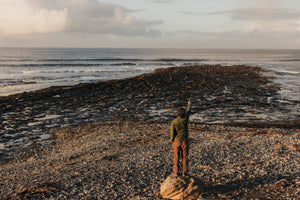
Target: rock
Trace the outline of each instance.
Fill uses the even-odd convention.
[[[164,199],[170,199],[177,200],[182,199],[197,199],[201,194],[204,190],[204,183],[199,179],[194,177],[188,176],[183,178],[183,177],[170,175],[167,178],[161,185],[160,189],[160,193]]]

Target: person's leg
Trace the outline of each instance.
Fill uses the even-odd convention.
[[[182,161],[183,165],[183,175],[186,175],[188,171],[188,157],[189,145],[187,140],[184,140],[181,144],[183,159]]]
[[[175,142],[175,141],[172,143],[174,155],[174,172],[177,176],[178,173],[179,159],[180,142],[179,144],[179,142]]]

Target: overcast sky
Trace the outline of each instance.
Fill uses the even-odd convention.
[[[104,48],[109,47],[136,48],[243,48],[300,49],[300,0],[0,0],[0,47],[91,47]]]

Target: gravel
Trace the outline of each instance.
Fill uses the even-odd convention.
[[[0,198],[17,199],[153,199],[162,199],[159,193],[160,184],[172,173],[173,163],[173,153],[169,139],[169,123],[149,122],[149,123],[121,121],[82,125],[74,127],[59,128],[51,131],[52,143],[41,147],[38,143],[33,149],[21,154],[13,160],[0,166]],[[299,199],[300,195],[299,185],[300,181],[300,158],[299,154],[300,146],[300,129],[264,128],[250,128],[238,126],[227,126],[190,123],[190,140],[189,171],[190,175],[199,178],[206,184],[205,191],[200,199]]]

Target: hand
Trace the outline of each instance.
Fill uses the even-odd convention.
[[[192,104],[191,103],[191,101],[188,101],[188,105]]]

